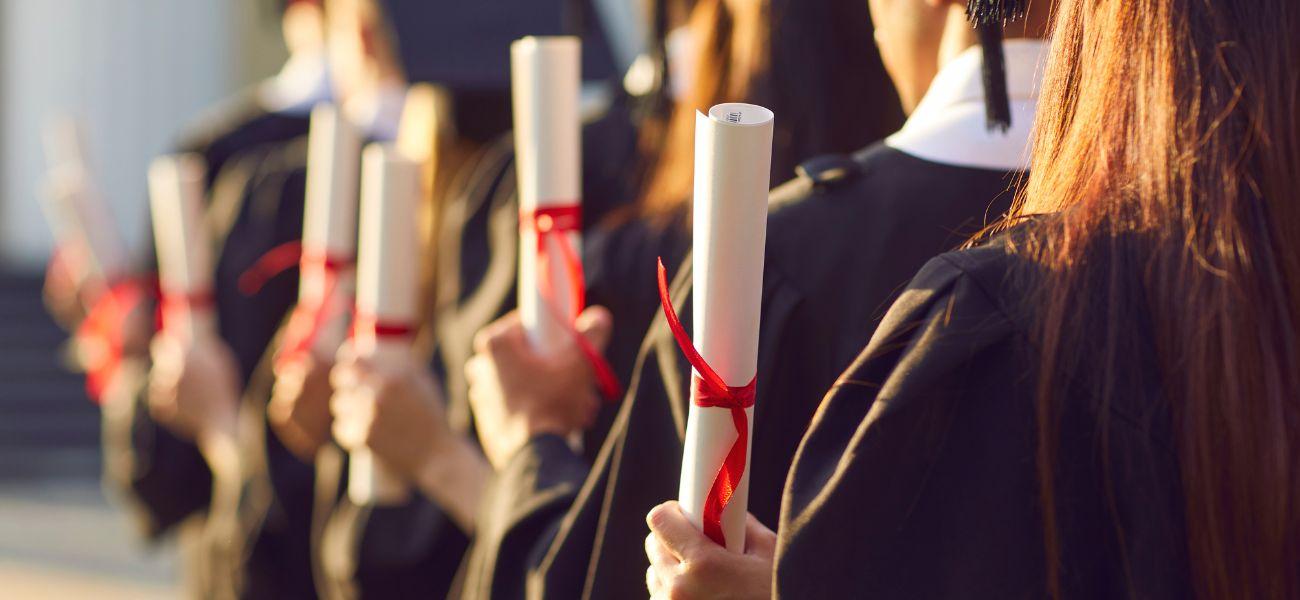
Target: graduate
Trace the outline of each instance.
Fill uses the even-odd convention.
[[[1048,6],[1036,6],[1030,19],[1008,26],[1006,43],[997,36],[981,36],[966,23],[964,3],[915,1],[871,4],[881,56],[910,116],[898,133],[852,156],[825,156],[803,164],[798,179],[774,191],[768,225],[749,496],[750,510],[768,527],[776,523],[785,473],[804,430],[823,394],[865,344],[884,311],[911,276],[929,257],[957,246],[1009,207],[1013,183],[1025,170],[1044,49]],[[641,594],[649,563],[642,549],[626,539],[643,536],[646,511],[677,494],[691,370],[664,320],[657,318],[643,343],[632,388],[622,400],[617,420],[596,461],[589,466],[567,448],[563,437],[581,422],[562,418],[582,389],[550,389],[544,398],[523,382],[537,380],[537,372],[522,371],[538,361],[518,345],[485,342],[483,355],[499,376],[485,379],[482,399],[499,404],[526,445],[496,451],[512,458],[498,471],[468,564],[480,595],[583,597],[626,597]],[[684,264],[672,286],[672,300],[689,329],[690,265]],[[503,329],[490,338],[516,334]]]
[[[789,474],[778,535],[754,525],[746,556],[719,553],[685,524],[672,503],[651,513],[654,597],[705,598],[722,589],[761,591],[730,597],[1056,598],[1300,598],[1300,433],[1296,401],[1300,381],[1294,236],[1279,234],[1300,226],[1294,181],[1300,166],[1300,123],[1293,91],[1300,82],[1300,53],[1294,39],[1300,15],[1286,0],[1108,3],[1060,0],[1030,180],[1005,226],[1012,230],[975,248],[941,256],[928,263],[895,304],[865,350],[826,398]],[[1012,3],[982,2],[976,19],[1005,17]]]

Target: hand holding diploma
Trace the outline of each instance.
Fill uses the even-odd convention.
[[[476,335],[474,342],[475,354],[466,364],[466,377],[469,384],[469,397],[484,452],[495,468],[502,469],[519,449],[536,435],[553,434],[568,438],[591,426],[600,406],[600,398],[593,383],[594,375],[585,353],[576,343],[562,338],[550,352],[543,353],[531,341],[518,312],[512,312],[486,327]],[[589,307],[576,319],[575,328],[589,346],[599,352],[607,345],[612,331],[612,315],[603,307]]]
[[[774,115],[766,108],[745,104],[723,104],[711,108],[707,116],[697,113],[694,207],[694,343],[679,322],[671,304],[662,263],[659,272],[661,300],[672,331],[694,368],[679,495],[682,511],[713,541],[739,553],[742,549],[751,465],[749,460],[755,390],[772,137]]]
[[[399,153],[393,146],[376,144],[367,147],[363,154],[356,294],[352,344],[358,355],[379,364],[411,364],[411,343],[418,325],[418,279],[419,241],[415,216],[420,193],[419,165]],[[381,461],[376,461],[369,448],[354,448],[349,467],[348,496],[357,504],[396,504],[405,501],[409,494],[406,479]],[[350,400],[375,403],[383,398],[364,386],[365,380],[359,380],[360,385],[336,389],[330,408],[341,406]],[[334,411],[335,420],[357,414]],[[348,423],[336,423],[335,430],[351,428]]]
[[[357,203],[361,136],[335,107],[323,104],[313,109],[308,144],[308,171],[303,234],[299,259],[299,300],[284,330],[275,363],[276,380],[267,414],[268,420],[287,447],[301,458],[309,462],[330,435],[330,398],[329,371],[333,367],[335,354],[345,338],[354,286],[353,268],[355,263]]]
[[[746,516],[743,552],[733,552],[716,544],[699,531],[686,516],[677,502],[671,501],[655,507],[645,518],[652,532],[645,538],[645,550],[651,566],[646,571],[646,584],[652,600],[665,599],[705,600],[717,598],[761,600],[770,598],[777,535],[751,515]]]
[[[519,320],[529,339],[540,354],[552,354],[576,344],[591,365],[601,392],[613,400],[622,395],[617,380],[602,355],[575,332],[574,322],[584,307],[585,286],[581,256],[582,197],[580,109],[579,105],[581,44],[575,36],[526,37],[511,44],[512,86],[520,212]]]
[[[158,258],[163,326],[151,346],[154,363],[150,373],[149,398],[152,411],[160,421],[198,442],[214,470],[225,471],[229,465],[235,432],[239,389],[233,355],[216,334],[212,300],[212,268],[209,241],[202,223],[203,163],[196,155],[160,156],[151,166],[149,176],[151,205]]]

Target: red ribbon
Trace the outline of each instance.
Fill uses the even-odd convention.
[[[273,248],[257,260],[239,279],[239,289],[246,295],[256,294],[271,279],[295,266],[299,266],[301,274],[318,273],[324,282],[322,298],[306,302],[299,302],[291,313],[276,361],[279,366],[297,360],[311,351],[322,329],[329,320],[343,312],[343,307],[338,302],[335,293],[341,274],[353,268],[353,259],[345,257],[332,256],[324,252],[305,250],[300,241],[292,241]]]
[[[374,315],[362,313],[355,313],[350,337],[356,338],[359,334],[363,333],[378,339],[406,338],[414,335],[415,327],[410,323],[394,321],[383,321]]]
[[[704,534],[719,545],[726,546],[725,535],[721,526],[721,518],[744,474],[748,441],[748,417],[745,409],[754,405],[756,386],[756,379],[741,387],[728,386],[697,351],[674,310],[669,292],[665,266],[660,258],[658,262],[658,286],[662,308],[671,330],[680,348],[696,371],[692,381],[692,396],[696,406],[730,409],[737,436],[717,474],[705,500],[702,517]]]
[[[164,289],[161,294],[160,305],[161,327],[165,330],[175,326],[180,319],[181,315],[192,314],[198,310],[208,309],[214,306],[215,302],[213,293],[209,290],[190,292],[169,291]]]
[[[566,234],[581,231],[581,208],[577,205],[557,205],[536,208],[532,213],[522,212],[520,216],[521,230],[533,230],[537,235],[538,287],[545,306],[556,320],[569,326],[569,330],[577,346],[592,369],[598,389],[608,401],[615,401],[622,396],[622,389],[616,374],[603,356],[574,326],[577,317],[585,305],[585,293],[583,268],[582,263],[569,242]],[[570,316],[560,314],[555,301],[555,291],[550,264],[552,247],[559,248],[562,262],[569,279],[571,296],[574,300]],[[553,237],[555,244],[547,243]]]
[[[125,328],[129,314],[147,298],[156,287],[156,283],[147,278],[139,277],[118,280],[96,298],[76,332],[77,340],[92,340],[97,346],[98,354],[90,357],[91,363],[85,365],[87,394],[92,401],[99,404],[110,380],[123,362],[125,347]]]

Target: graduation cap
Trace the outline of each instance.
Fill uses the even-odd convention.
[[[968,0],[967,17],[975,28],[981,45],[983,57],[982,77],[985,96],[987,127],[991,130],[1007,131],[1011,123],[1010,103],[1007,88],[1003,47],[1003,27],[1007,23],[1025,16],[1028,0]]]
[[[377,0],[394,35],[397,52],[410,82],[436,83],[453,90],[477,92],[509,90],[510,80],[510,43],[524,36],[563,35],[581,35],[583,39],[583,70],[585,80],[605,79],[614,75],[614,62],[603,32],[598,26],[583,31],[590,9],[588,0]]]

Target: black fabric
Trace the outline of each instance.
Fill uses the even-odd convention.
[[[269,429],[264,414],[274,380],[270,368],[274,353],[272,340],[297,298],[297,273],[295,268],[269,280],[256,294],[246,295],[236,283],[271,248],[301,239],[305,196],[307,141],[304,136],[285,143],[260,147],[233,157],[214,187],[210,221],[215,229],[228,229],[216,268],[216,295],[220,334],[236,355],[244,383],[240,426],[242,479],[236,497],[214,507],[210,529],[217,533],[210,538],[215,587],[243,598],[311,598],[315,596],[311,555],[313,468],[299,461]]]
[[[854,175],[821,186],[803,178],[774,190],[768,228],[753,439],[750,509],[762,522],[775,526],[786,472],[802,433],[823,394],[863,347],[887,306],[926,259],[960,244],[1009,205],[1012,174],[939,165],[876,144],[855,157]],[[639,541],[645,536],[644,516],[657,503],[677,496],[690,371],[662,317],[656,317],[643,343],[631,383],[609,435],[584,480],[567,449],[556,444],[527,450],[530,469],[513,469],[499,476],[490,492],[494,498],[515,498],[511,506],[533,508],[486,511],[463,571],[465,597],[629,598],[644,595],[644,572],[648,565]],[[673,301],[690,331],[690,267],[688,258],[673,283]],[[537,472],[557,472],[549,464],[563,464],[572,477],[539,490]],[[506,563],[499,556],[529,556],[529,561]]]
[[[435,505],[415,492],[405,504],[394,506],[358,506],[341,497],[321,532],[322,596],[339,599],[442,598],[447,596],[458,564],[468,544],[468,537]]]
[[[777,554],[777,597],[966,598],[1047,597],[1044,547],[1036,461],[1035,398],[1039,357],[1027,334],[1033,309],[1023,298],[1036,273],[998,241],[986,247],[941,256],[928,263],[894,305],[867,347],[826,398],[799,450],[786,487]],[[1086,383],[1059,390],[1062,401],[1056,492],[1061,529],[1063,597],[1071,598],[1191,598],[1178,463],[1166,432],[1168,420],[1153,369],[1150,320],[1133,319],[1134,339],[1139,347],[1123,374],[1125,399],[1101,409]],[[1111,460],[1103,460],[1103,430]]]
[[[581,35],[583,42],[583,78],[588,81],[605,80],[617,74],[604,32],[598,27],[582,27],[588,22],[595,22],[587,0],[496,0],[480,2],[425,0],[380,0],[395,36],[398,53],[409,81],[437,83],[453,90],[508,90],[510,83],[510,43],[526,36]]]

